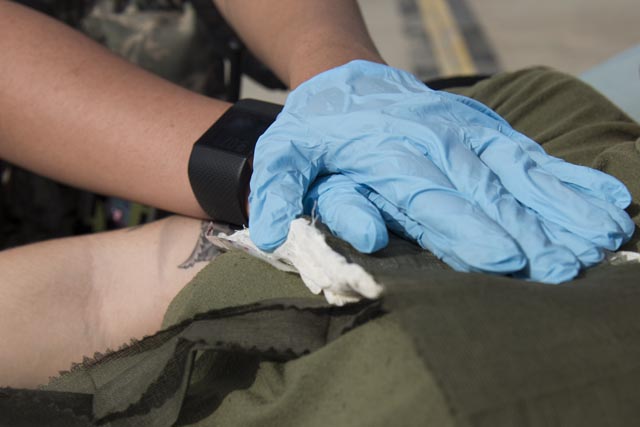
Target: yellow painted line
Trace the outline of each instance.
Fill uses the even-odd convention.
[[[419,7],[423,23],[431,41],[436,61],[443,76],[472,74],[476,74],[477,70],[464,39],[457,26],[451,10],[446,0],[418,0]]]

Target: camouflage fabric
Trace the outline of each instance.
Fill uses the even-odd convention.
[[[161,1],[145,3],[129,2],[123,6],[116,0],[98,0],[90,12],[82,21],[79,28],[87,35],[103,44],[112,51],[138,66],[194,91],[203,93],[216,59],[210,42],[206,37],[199,23],[194,9],[190,3],[177,4],[165,3]]]

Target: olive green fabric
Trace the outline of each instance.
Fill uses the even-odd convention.
[[[215,259],[174,299],[165,317],[165,330],[119,351],[87,361],[51,382],[42,392],[7,390],[0,392],[0,412],[15,425],[24,425],[27,412],[54,425],[161,426],[180,425],[203,426],[393,425],[474,426],[634,426],[640,414],[640,264],[595,267],[570,283],[554,286],[489,275],[457,273],[411,243],[393,239],[389,248],[372,256],[355,253],[349,246],[328,235],[330,245],[374,274],[387,287],[383,299],[337,308],[310,294],[297,276],[279,271],[241,252],[231,251]],[[455,90],[488,104],[520,130],[539,141],[552,154],[611,173],[625,182],[635,198],[629,212],[640,225],[640,128],[599,95],[574,78],[541,68],[495,76],[470,88]],[[639,250],[638,232],[626,248]]]
[[[420,425],[425,419],[432,419],[439,426],[445,427],[454,425],[448,408],[433,377],[426,370],[415,352],[411,337],[404,332],[395,315],[389,314],[374,322],[370,322],[350,332],[348,341],[339,339],[303,358],[284,364],[262,362],[252,383],[245,389],[233,391],[211,415],[191,425],[197,426],[228,425],[257,426],[282,426],[286,425],[323,426],[327,425],[354,426]],[[254,303],[262,298],[291,297],[306,296],[311,300],[321,303],[318,297],[311,294],[296,275],[279,271],[241,252],[237,251],[224,254],[199,274],[174,300],[165,317],[165,325],[180,320],[199,310]],[[400,251],[413,259],[411,265],[416,266],[419,250],[403,241],[398,240],[391,243],[394,248],[405,248]],[[229,286],[228,277],[243,277],[238,287]],[[389,256],[388,261],[395,264],[403,257]],[[333,239],[332,244],[341,244]],[[400,262],[404,267],[409,262]]]
[[[625,266],[595,268],[583,278],[561,286],[552,286],[484,275],[447,272],[434,273],[427,279],[411,273],[385,281],[389,289],[384,301],[384,308],[397,315],[404,331],[409,332],[420,356],[436,381],[454,415],[457,426],[624,426],[633,424],[640,414],[640,316],[637,308],[640,301],[640,264]]]
[[[313,296],[305,286],[301,286],[300,277],[292,273],[284,273],[274,268],[265,268],[264,263],[255,261],[250,255],[241,252],[222,254],[215,259],[215,267],[211,266],[202,271],[175,297],[164,316],[163,328],[179,323],[192,317],[194,313],[202,313],[210,310],[247,304],[281,297],[300,298]],[[238,286],[229,286],[228,277],[233,277]],[[323,300],[322,296],[316,296],[317,299]]]

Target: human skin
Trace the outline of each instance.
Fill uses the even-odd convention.
[[[206,218],[192,193],[186,168],[193,142],[229,108],[230,104],[190,92],[132,65],[77,32],[45,16],[14,3],[0,0],[0,158],[70,185],[147,204],[192,217]],[[3,350],[0,354],[0,386],[33,387],[86,355],[118,346],[131,338],[153,333],[159,328],[164,311],[175,294],[205,265],[201,261],[186,269],[178,267],[188,258],[201,233],[200,220],[173,217],[130,232],[124,230],[44,242],[0,252],[0,334],[3,338]],[[248,45],[292,88],[318,73],[358,58],[382,62],[368,34],[354,0],[292,0],[270,1],[236,0],[217,3]]]
[[[5,0],[0,0],[0,51],[4,53],[0,66],[0,158],[74,186],[147,204],[188,216],[206,217],[191,191],[187,171],[188,160],[193,142],[229,108],[230,104],[193,93],[133,66],[77,32],[45,16]],[[320,2],[309,0],[253,1],[216,2],[253,50],[271,67],[288,86],[293,87],[316,74],[355,59],[382,61],[368,35],[355,1],[331,0]]]
[[[213,0],[221,12],[255,54],[261,59],[292,89],[319,73],[357,59],[362,59],[374,62],[384,63],[368,32],[356,1],[344,0],[281,0],[277,2],[266,0]]]
[[[163,315],[174,296],[219,252],[202,236],[210,223],[184,217],[174,216],[147,225],[114,231],[45,241],[0,252],[0,335],[4,341],[0,353],[0,386],[34,387],[88,355],[116,348],[132,339],[152,334],[160,328]]]
[[[190,216],[205,217],[190,189],[187,172],[188,157],[193,143],[229,105],[183,89],[130,64],[79,33],[45,16],[13,3],[0,0],[0,49],[3,53],[0,72],[0,157],[13,163],[74,186],[145,203]]]

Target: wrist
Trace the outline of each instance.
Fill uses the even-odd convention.
[[[384,64],[386,63],[372,44],[365,40],[360,43],[356,42],[346,34],[338,34],[334,32],[329,35],[321,31],[317,31],[306,36],[290,54],[287,75],[287,84],[293,90],[302,83],[323,72],[358,59]]]
[[[248,196],[250,179],[252,172],[252,160],[255,144],[259,138],[273,122],[283,106],[245,98],[237,102],[222,115],[195,143],[190,156],[188,168],[188,176],[194,196],[201,208],[211,219],[237,225],[248,224]]]

